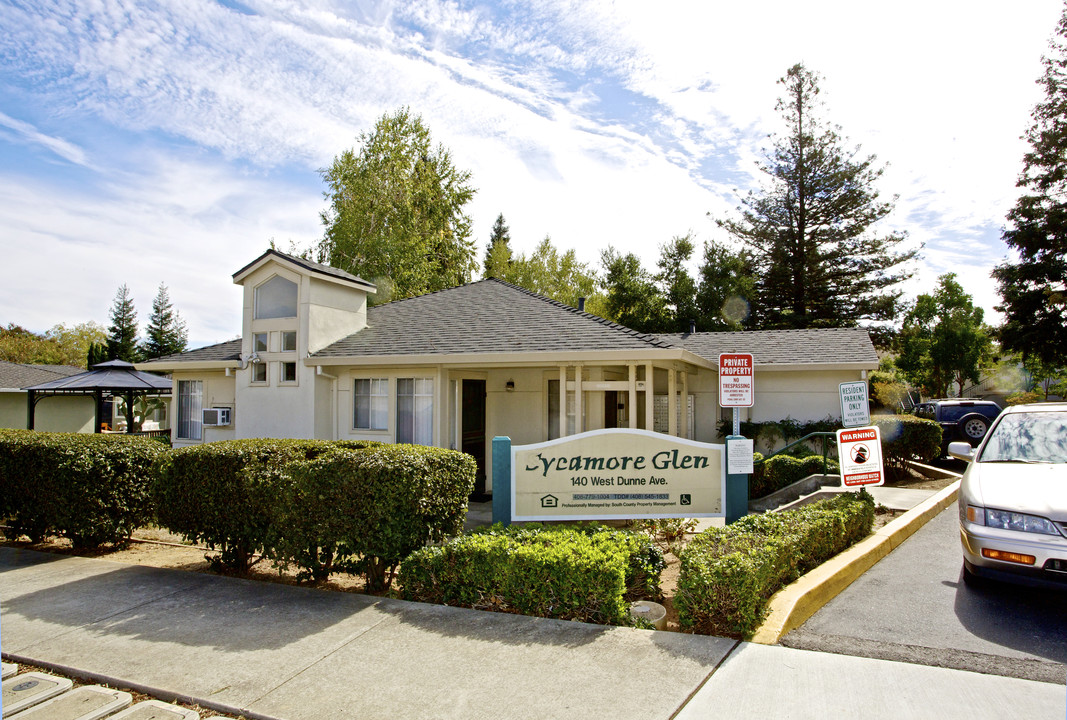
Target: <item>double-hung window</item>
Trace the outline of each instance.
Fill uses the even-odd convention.
[[[431,445],[433,441],[433,378],[404,378],[397,380],[397,419],[396,442]]]
[[[354,429],[384,430],[388,428],[388,408],[389,404],[388,387],[388,380],[384,378],[361,378],[355,380],[354,395],[355,399],[354,418]]]
[[[177,435],[178,439],[197,440],[202,440],[202,381],[180,380],[178,384],[178,414]]]

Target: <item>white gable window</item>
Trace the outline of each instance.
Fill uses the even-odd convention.
[[[397,380],[397,419],[396,442],[431,445],[433,438],[432,430],[433,418],[433,378],[407,378]]]
[[[361,378],[355,380],[355,398],[354,429],[384,430],[388,428],[388,380],[384,378]]]
[[[274,276],[254,289],[254,319],[288,318],[296,317],[297,311],[298,288],[297,284],[279,276]]]
[[[178,385],[178,410],[177,439],[200,440],[202,436],[202,381],[179,380]]]

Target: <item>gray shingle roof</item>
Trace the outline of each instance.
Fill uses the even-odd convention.
[[[658,335],[663,340],[717,363],[719,353],[743,352],[751,353],[757,366],[795,364],[840,363],[867,363],[872,367],[878,366],[878,357],[868,332],[861,328],[829,328],[825,329],[781,330],[734,332],[708,332],[692,334],[674,334]]]
[[[242,345],[242,340],[238,338],[232,340],[184,352],[161,357],[145,362],[150,363],[175,360],[186,362],[205,361],[239,361]]]
[[[64,378],[85,372],[84,368],[62,365],[45,365],[13,363],[0,360],[0,388],[7,389],[19,389],[42,383]]]
[[[635,331],[497,279],[487,279],[465,285],[369,308],[366,328],[315,353],[313,357],[369,357],[385,355],[427,355],[665,349],[672,347],[668,341]]]
[[[268,256],[274,256],[295,264],[309,271],[358,284],[373,290],[375,286],[371,283],[347,272],[337,268],[318,263],[272,249],[268,249],[266,252],[233,274],[235,278]]]

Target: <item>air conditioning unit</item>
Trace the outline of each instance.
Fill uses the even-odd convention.
[[[231,408],[208,408],[202,410],[202,425],[211,427],[218,426],[228,426],[231,422]]]

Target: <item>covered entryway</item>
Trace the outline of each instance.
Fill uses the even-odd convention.
[[[473,496],[474,500],[483,500],[489,497],[486,482],[486,381],[482,379],[462,379],[461,432],[461,451],[473,457],[477,464],[477,473]]]

